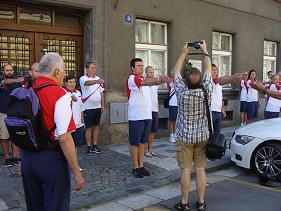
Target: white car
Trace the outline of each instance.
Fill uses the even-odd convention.
[[[274,178],[279,180],[281,177],[281,118],[276,118],[272,119],[264,120],[249,124],[241,127],[234,132],[230,145],[230,156],[232,161],[236,163],[236,165],[249,169],[253,169],[260,175],[266,176],[270,178]]]

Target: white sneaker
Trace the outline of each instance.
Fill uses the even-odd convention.
[[[177,143],[176,142],[174,135],[175,134],[170,134],[170,137],[169,142],[173,143]]]
[[[241,123],[241,128],[244,124],[245,123]]]

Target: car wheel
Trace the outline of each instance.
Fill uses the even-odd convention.
[[[281,145],[276,143],[266,143],[258,148],[255,152],[254,155],[254,167],[256,171],[259,175],[264,177],[265,176],[269,178],[276,179],[281,179]]]

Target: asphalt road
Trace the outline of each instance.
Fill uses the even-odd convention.
[[[243,169],[239,169],[243,171],[240,175],[233,177],[227,177],[220,181],[208,185],[207,190],[206,196],[207,208],[208,211],[281,211],[281,183],[277,182],[270,183],[275,187],[262,186],[259,184],[256,175],[249,171]],[[173,198],[168,200],[162,201],[149,207],[142,209],[145,211],[176,210],[172,207],[180,201],[180,196]],[[191,210],[196,210],[195,205],[197,198],[196,191],[192,191],[190,196],[190,200]],[[234,168],[239,168],[237,167],[231,167]]]

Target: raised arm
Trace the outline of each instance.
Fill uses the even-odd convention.
[[[203,55],[203,71],[208,72],[206,73],[211,74],[211,61],[210,56],[208,56],[209,54],[207,50],[207,45],[205,41],[206,40],[201,40],[204,42],[202,43],[203,44],[199,43],[202,53],[206,55]]]
[[[182,51],[180,55],[174,68],[174,78],[178,77],[176,76],[183,77],[181,76],[181,72],[186,56],[187,56],[189,51],[188,47],[188,43],[186,43],[182,49]]]

